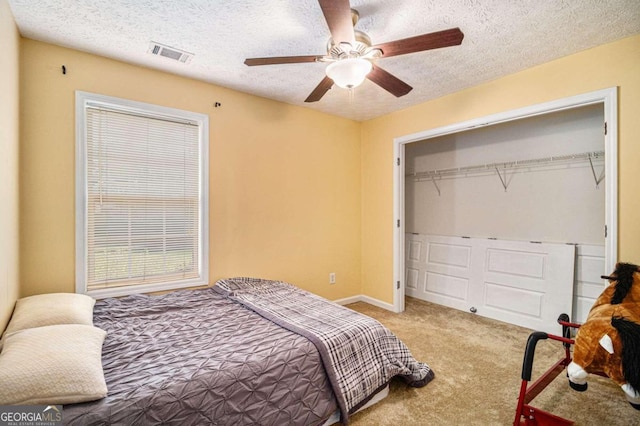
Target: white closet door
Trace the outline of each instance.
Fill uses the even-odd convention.
[[[424,245],[424,256],[421,263],[413,267],[419,271],[419,280],[417,288],[405,291],[408,295],[432,302],[462,310],[468,310],[472,306],[473,278],[477,262],[472,262],[472,255],[476,254],[472,247],[471,240],[458,237],[450,237],[421,235]]]
[[[539,243],[425,235],[423,239],[425,248],[424,261],[411,264],[412,275],[418,275],[417,288],[410,288],[407,280],[407,295],[462,310],[471,311],[480,315],[537,330],[558,333],[559,329],[556,320],[561,313],[572,314],[574,271],[574,245]],[[414,234],[413,239],[420,239]]]
[[[607,275],[614,271],[605,271],[605,247],[602,245],[578,245],[576,248],[576,273],[573,298],[573,311],[572,320],[581,323],[585,322],[589,312],[595,301],[605,289],[608,282],[600,278],[603,275]]]
[[[413,293],[418,290],[421,271],[423,268],[426,248],[425,245],[425,235],[417,234],[407,234],[405,240],[405,259],[406,265],[405,272],[406,294],[416,297],[419,297]]]
[[[557,322],[558,317],[561,313],[572,314],[574,271],[574,260],[575,246],[564,244],[535,243],[512,241],[497,241],[485,240],[491,242],[485,248],[485,273],[482,280],[483,298],[479,314],[492,318],[509,322],[536,330],[558,333],[561,329]]]

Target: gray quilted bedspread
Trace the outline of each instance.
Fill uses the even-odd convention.
[[[343,422],[348,423],[349,415],[365,404],[368,400],[397,376],[405,380],[410,386],[421,387],[433,379],[434,374],[428,365],[417,361],[406,346],[388,329],[374,319],[334,303],[284,282],[252,278],[232,278],[218,281],[214,289],[284,327],[306,337],[316,345],[320,353],[339,405]]]
[[[308,339],[283,328],[210,289],[191,291],[180,291],[160,296],[134,296],[97,301],[94,312],[94,324],[108,332],[103,348],[103,365],[109,396],[99,401],[64,406],[63,418],[66,424],[81,425],[304,425],[322,424],[338,407],[317,349]]]

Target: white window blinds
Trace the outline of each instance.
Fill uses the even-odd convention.
[[[206,283],[208,277],[203,277],[203,264],[202,183],[200,129],[199,123],[177,118],[89,104],[85,106],[86,203],[85,274],[87,292],[104,289],[140,287],[148,291],[156,284],[170,285],[174,283]]]

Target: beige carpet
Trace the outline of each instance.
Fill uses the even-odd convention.
[[[378,404],[351,417],[353,426],[387,425],[508,425],[514,422],[525,345],[531,330],[407,297],[405,313],[397,314],[363,303],[352,304],[348,307],[377,319],[400,337],[411,350],[415,358],[428,364],[435,371],[435,379],[425,387],[417,389],[408,387],[401,381],[392,381],[389,396]],[[640,425],[640,411],[633,409],[627,402],[621,389],[608,379],[593,376],[589,378],[589,389],[582,393],[570,390],[565,374],[561,373],[551,385],[530,404],[535,407],[575,421],[577,425]],[[545,340],[538,343],[535,355],[533,380],[564,355],[560,342]]]

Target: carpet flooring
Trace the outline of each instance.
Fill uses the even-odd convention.
[[[347,306],[378,320],[394,332],[410,349],[415,358],[428,364],[435,371],[435,379],[423,388],[410,388],[398,379],[391,382],[389,396],[379,403],[351,417],[351,426],[400,425],[511,425],[514,421],[525,345],[531,330],[407,297],[405,313],[397,314],[360,302]],[[576,425],[640,425],[640,411],[633,409],[618,386],[609,379],[593,376],[588,379],[589,389],[581,393],[570,389],[564,371],[530,404],[535,407],[574,421]],[[544,340],[538,343],[534,360],[533,381],[563,356],[563,348],[559,342]],[[559,325],[557,334],[562,334]]]

